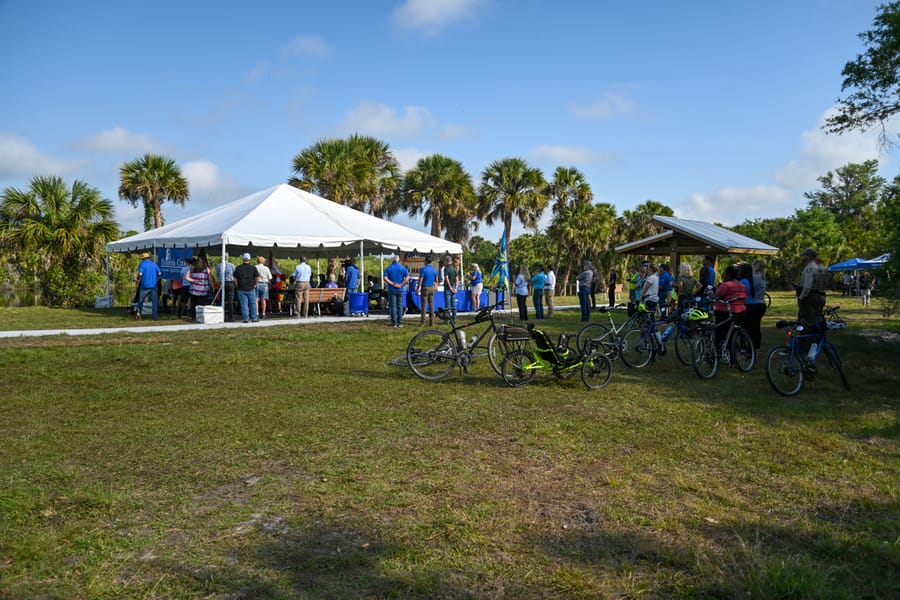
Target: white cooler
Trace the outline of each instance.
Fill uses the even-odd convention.
[[[196,321],[203,324],[220,323],[224,323],[224,309],[220,306],[196,306]]]

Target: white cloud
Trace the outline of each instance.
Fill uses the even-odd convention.
[[[86,159],[70,160],[54,158],[42,153],[36,146],[29,141],[11,132],[0,132],[0,178],[7,178],[30,177],[40,175],[53,175],[64,176],[77,172],[90,163]]]
[[[163,147],[150,136],[129,131],[122,127],[118,126],[111,129],[99,132],[81,141],[77,146],[81,149],[92,152],[132,154],[136,153],[159,152],[164,151]]]
[[[794,213],[795,194],[783,187],[768,185],[758,185],[745,188],[724,188],[708,193],[695,193],[679,207],[675,211],[678,217],[733,225],[748,219],[760,217],[788,216]]]
[[[393,12],[394,23],[402,28],[423,30],[427,33],[435,33],[444,27],[460,21],[474,21],[479,13],[487,3],[483,0],[407,0]]]
[[[748,219],[783,217],[792,216],[797,209],[805,208],[808,202],[803,194],[820,188],[819,177],[849,163],[861,163],[871,159],[879,159],[881,170],[885,170],[889,157],[879,155],[878,132],[852,132],[841,135],[827,134],[820,128],[833,109],[822,114],[816,128],[802,132],[800,153],[798,157],[773,170],[770,182],[747,187],[727,187],[711,192],[694,193],[678,208],[673,207],[679,217],[699,219],[733,225]],[[900,129],[900,123],[890,123],[888,135],[895,136]]]
[[[393,154],[399,163],[401,168],[404,173],[415,167],[420,159],[421,159],[434,153],[424,151],[414,148],[404,148],[400,149],[392,149]]]
[[[415,135],[434,125],[435,119],[429,110],[425,108],[412,106],[405,107],[402,115],[398,115],[397,111],[389,106],[366,101],[362,101],[348,113],[340,125],[340,129],[346,133],[361,133],[375,136],[398,137]]]
[[[572,113],[579,118],[594,119],[603,119],[610,118],[635,112],[637,106],[635,102],[623,94],[606,93],[594,103],[587,105],[579,105],[574,103],[570,103],[569,108]]]
[[[532,149],[531,154],[537,161],[547,161],[552,162],[558,165],[575,165],[600,164],[608,162],[613,159],[611,154],[596,152],[586,148],[560,145],[540,145]]]
[[[323,37],[314,35],[298,35],[284,48],[283,55],[287,58],[307,58],[318,59],[325,58],[331,55],[332,50]]]

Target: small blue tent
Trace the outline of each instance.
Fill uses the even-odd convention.
[[[860,258],[853,258],[827,267],[829,271],[856,271],[865,268],[864,264],[866,261]]]

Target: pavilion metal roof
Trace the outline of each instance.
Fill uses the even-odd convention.
[[[763,254],[768,255],[778,253],[778,248],[737,233],[726,228],[706,222],[662,216],[654,216],[652,222],[665,229],[661,233],[616,247],[617,253],[656,255],[672,255]]]

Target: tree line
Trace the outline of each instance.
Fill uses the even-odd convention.
[[[626,269],[630,257],[615,254],[614,247],[657,233],[651,223],[652,216],[676,216],[670,207],[651,199],[618,215],[614,204],[596,201],[584,174],[575,167],[559,166],[549,177],[519,156],[494,161],[483,170],[477,184],[459,161],[437,153],[423,158],[405,175],[387,142],[359,134],[342,139],[324,139],[294,155],[287,183],[381,218],[390,218],[402,213],[422,219],[431,234],[463,244],[467,260],[491,266],[498,243],[477,235],[480,225],[500,224],[508,241],[512,273],[518,265],[553,264],[561,288],[585,259],[593,261],[605,280],[610,269]],[[7,188],[0,198],[0,262],[5,270],[0,300],[25,289],[43,304],[66,306],[90,305],[105,286],[105,244],[123,236],[113,217],[113,204],[96,189],[79,179],[68,186],[60,176],[35,176],[27,189]],[[774,287],[785,287],[795,280],[803,247],[816,247],[826,263],[892,252],[891,270],[900,267],[900,176],[889,182],[878,175],[878,160],[850,163],[819,177],[820,189],[806,192],[807,206],[783,218],[747,220],[733,230],[781,249],[769,262],[768,275]],[[832,134],[881,126],[886,147],[895,143],[886,136],[886,122],[900,110],[900,1],[880,6],[871,30],[859,35],[867,50],[844,67],[843,97],[825,127]],[[190,198],[188,183],[174,159],[148,154],[120,166],[119,199],[144,209],[144,229],[163,226],[163,203],[185,204]],[[129,258],[115,255],[110,271],[124,281],[130,280]],[[512,223],[519,222],[527,232],[511,240]],[[548,226],[540,231],[539,224],[547,209],[553,214]],[[725,261],[747,260],[751,257],[734,256]]]

